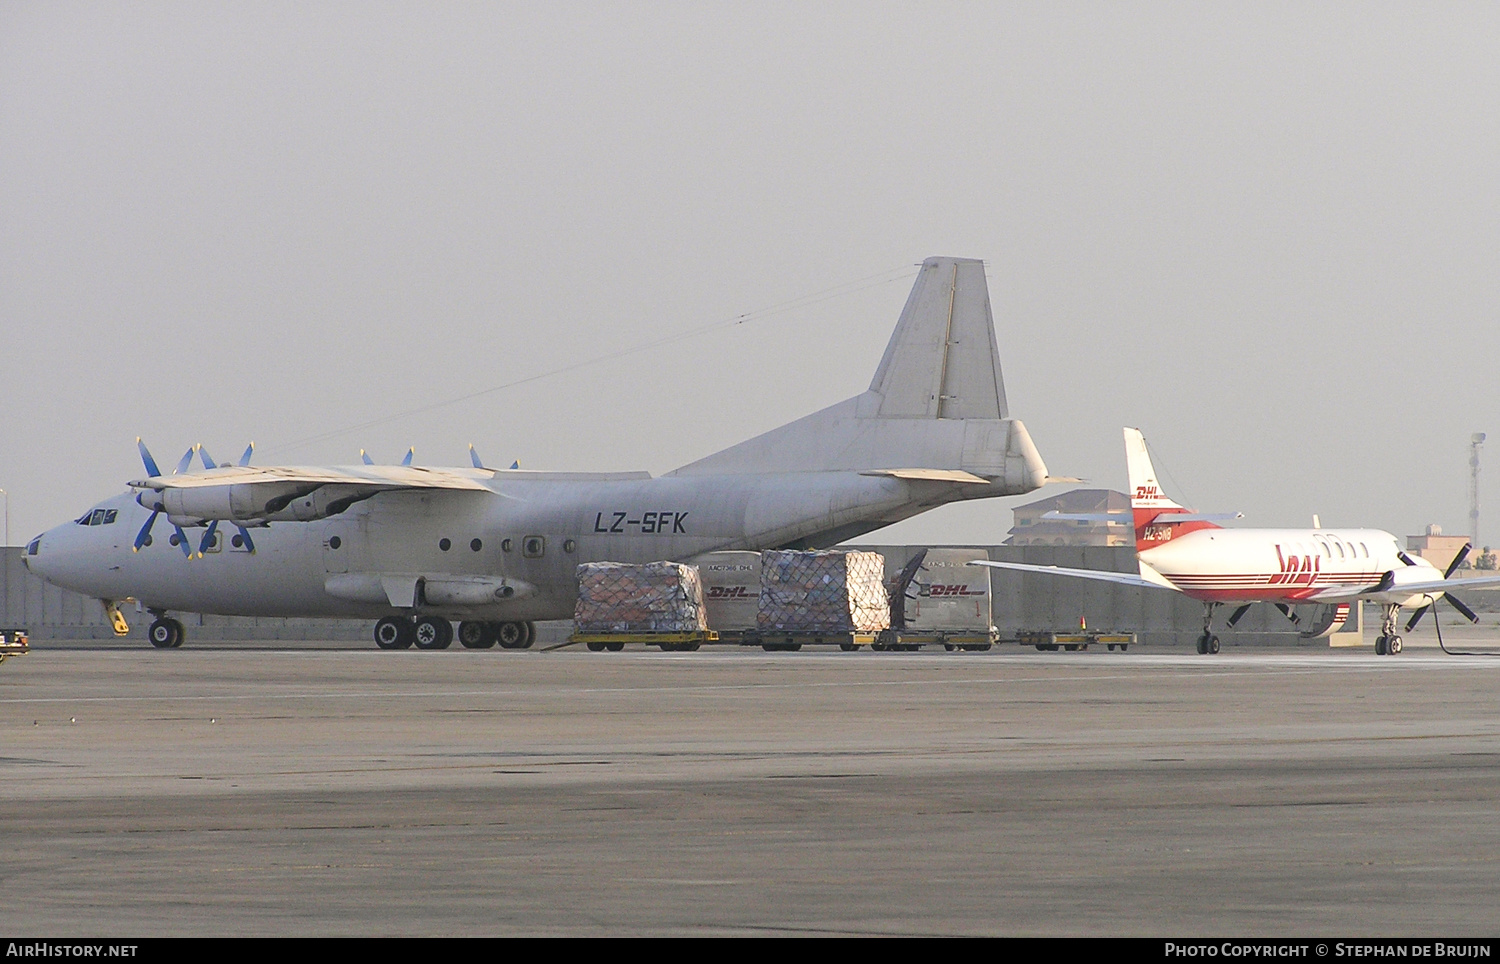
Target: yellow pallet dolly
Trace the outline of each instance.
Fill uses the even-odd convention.
[[[664,651],[693,651],[698,649],[702,643],[719,641],[718,633],[713,631],[678,633],[574,633],[569,638],[570,643],[583,643],[592,652],[606,651],[619,652],[629,643],[658,646]]]

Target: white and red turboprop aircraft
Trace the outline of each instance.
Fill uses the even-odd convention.
[[[1139,429],[1124,428],[1124,434],[1139,574],[1011,563],[977,561],[969,564],[1175,590],[1205,603],[1204,629],[1196,644],[1199,654],[1219,652],[1220,644],[1210,627],[1215,608],[1226,603],[1238,604],[1227,625],[1233,627],[1254,602],[1270,602],[1295,621],[1289,606],[1298,603],[1326,603],[1339,607],[1334,625],[1341,625],[1351,605],[1369,599],[1383,608],[1382,628],[1376,642],[1377,655],[1397,654],[1403,647],[1395,626],[1400,607],[1418,607],[1404,629],[1409,633],[1437,599],[1444,598],[1473,623],[1479,618],[1450,592],[1455,587],[1500,583],[1500,574],[1464,579],[1449,579],[1472,548],[1466,545],[1444,573],[1422,558],[1408,555],[1391,532],[1367,529],[1225,529],[1216,521],[1240,517],[1238,513],[1211,515],[1188,510],[1163,494]],[[1085,521],[1117,521],[1117,514],[1069,514],[1052,512],[1043,518]]]

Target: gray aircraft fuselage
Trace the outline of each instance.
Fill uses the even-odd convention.
[[[571,618],[576,600],[576,566],[585,562],[685,561],[714,550],[828,546],[952,500],[1009,494],[1003,486],[902,479],[836,471],[766,475],[574,480],[538,473],[500,471],[488,493],[436,489],[383,492],[332,518],[252,528],[254,553],[245,549],[232,529],[218,532],[217,544],[199,558],[186,559],[163,524],[137,553],[131,543],[150,513],[127,492],[98,505],[118,510],[111,525],[64,524],[41,535],[27,564],[53,582],[105,600],[135,599],[154,609],[255,616],[377,617],[413,610],[457,619],[534,620]],[[514,595],[477,604],[423,603],[416,581],[423,587],[483,579],[514,587]],[[188,529],[188,541],[196,556],[199,531]]]

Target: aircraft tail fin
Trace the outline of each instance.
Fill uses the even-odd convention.
[[[969,259],[929,258],[923,265],[869,389],[880,396],[877,417],[1005,419],[1009,416],[983,261]]]
[[[924,263],[867,392],[675,470],[672,475],[724,475],[754,472],[933,470],[977,476],[985,495],[1018,494],[1034,490],[1047,480],[1046,467],[1022,423],[1009,417],[983,261],[973,259],[931,258]]]
[[[1161,487],[1148,452],[1143,434],[1138,429],[1126,427],[1123,431],[1137,551],[1143,551],[1166,543],[1191,531],[1219,526],[1166,496]],[[1184,517],[1174,520],[1174,516]]]

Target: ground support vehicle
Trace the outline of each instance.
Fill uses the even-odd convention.
[[[3,662],[6,657],[24,655],[29,652],[29,638],[26,630],[17,628],[0,629],[0,662]]]
[[[1035,646],[1038,651],[1056,651],[1060,649],[1071,651],[1087,650],[1090,645],[1105,644],[1111,650],[1127,650],[1129,645],[1137,641],[1134,633],[1117,633],[1085,631],[1069,633],[1041,632],[1026,632],[1018,633],[1014,641],[1023,646]]]
[[[713,631],[676,633],[574,633],[569,638],[570,643],[583,643],[592,652],[610,651],[619,652],[629,643],[658,647],[669,652],[698,650],[703,643],[713,643],[719,641],[719,634]]]

